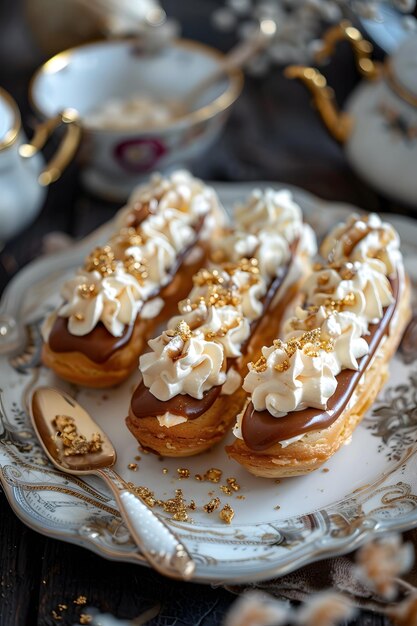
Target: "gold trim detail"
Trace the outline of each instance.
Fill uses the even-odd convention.
[[[387,83],[394,93],[413,107],[417,107],[417,95],[412,92],[401,84],[395,75],[393,68],[392,60],[387,58],[387,59],[384,65],[384,71]]]
[[[324,35],[322,48],[315,54],[315,60],[319,63],[326,60],[331,57],[334,52],[336,45],[339,41],[345,41],[349,42],[354,54],[356,66],[360,74],[367,79],[374,80],[380,76],[381,70],[380,64],[373,61],[370,57],[374,48],[371,43],[363,38],[361,32],[356,28],[347,20],[343,20],[338,24],[328,29]]]
[[[13,117],[13,123],[10,129],[6,133],[5,137],[0,141],[0,152],[8,148],[15,143],[21,128],[21,117],[19,109],[15,101],[11,95],[4,89],[0,87],[0,96],[10,107],[12,111]]]
[[[218,113],[224,111],[234,103],[240,94],[243,87],[244,78],[243,73],[239,68],[225,69],[225,73],[229,80],[229,84],[226,90],[213,101],[197,110],[181,115],[172,122],[154,126],[147,126],[146,132],[153,130],[165,130],[169,128],[174,128],[188,122],[193,124],[207,120],[213,117]],[[75,52],[82,48],[104,46],[114,43],[136,45],[138,40],[132,38],[113,38],[109,40],[98,40],[82,44],[56,54],[38,68],[32,77],[29,84],[29,99],[33,108],[43,118],[47,118],[46,114],[37,103],[34,94],[34,89],[38,78],[45,74],[58,71],[66,66]],[[185,39],[177,39],[173,41],[173,45],[179,48],[196,50],[220,62],[224,60],[225,55],[221,51],[196,41]],[[108,127],[98,130],[87,125],[82,121],[82,128],[90,132],[121,132],[119,128]],[[137,129],[131,132],[138,133]],[[122,131],[126,134],[129,131]]]

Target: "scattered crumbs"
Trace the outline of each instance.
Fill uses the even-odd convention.
[[[226,480],[227,484],[229,485],[230,489],[234,491],[238,491],[240,490],[240,486],[237,482],[237,479],[234,477],[228,477]]]
[[[175,497],[168,500],[162,503],[163,509],[167,512],[172,514],[174,520],[179,521],[189,521],[187,510],[187,506],[183,497],[183,493],[181,489],[176,489]]]
[[[230,524],[234,516],[234,511],[232,507],[228,504],[225,504],[221,511],[219,512],[219,516],[221,520],[228,524]]]
[[[238,495],[235,497],[239,500],[245,500],[246,498],[246,496],[242,495]]]
[[[169,472],[168,468],[164,467],[162,470],[162,473],[166,475],[167,473],[168,475],[168,470]]]
[[[188,479],[190,475],[190,470],[187,468],[177,468],[177,472],[179,479]]]
[[[221,491],[226,495],[231,496],[232,494],[232,492],[229,486],[227,485],[222,485],[220,488]]]
[[[204,476],[204,480],[210,481],[211,482],[216,483],[220,482],[222,475],[223,471],[217,468],[211,468],[205,472]]]
[[[89,441],[84,435],[79,433],[74,418],[66,415],[56,415],[54,422],[57,429],[56,436],[61,440],[65,457],[76,455],[81,455],[81,456],[92,453],[101,452],[103,441],[99,433],[93,433]]]
[[[93,617],[92,615],[84,613],[81,613],[79,617],[79,624],[84,625],[91,624]]]
[[[326,473],[330,471],[329,468],[323,468],[322,471],[324,473]]]
[[[280,508],[280,505],[276,505],[274,508],[274,510],[280,510],[281,506]]]
[[[202,474],[195,474],[195,477],[194,475],[195,480],[200,481],[204,480],[202,479],[204,478],[200,475]]]
[[[214,497],[208,503],[203,506],[204,510],[209,514],[210,514],[214,511],[219,508],[220,504],[220,500],[218,497]]]
[[[188,506],[189,509],[192,510],[196,510],[196,504],[194,500],[191,500]]]
[[[135,461],[139,461],[141,460],[141,456],[139,455],[138,455],[134,457]]]
[[[136,463],[129,463],[127,467],[128,467],[129,470],[133,471],[137,471],[138,467],[138,464]]]
[[[275,484],[280,484],[281,483],[281,479],[275,479]]]
[[[83,595],[79,595],[73,602],[75,604],[79,606],[83,606],[86,605],[87,601],[87,597]]]

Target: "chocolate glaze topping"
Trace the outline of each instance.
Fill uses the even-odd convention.
[[[183,416],[189,419],[197,418],[210,408],[219,395],[221,390],[221,385],[216,386],[207,391],[203,395],[203,399],[199,400],[185,394],[180,394],[166,401],[162,401],[157,399],[141,381],[134,393],[131,402],[131,410],[137,418],[161,416],[167,412],[177,415]]]
[[[187,394],[179,394],[167,401],[161,401],[156,398],[142,382],[141,382],[134,392],[131,403],[131,410],[134,414],[138,418],[162,415],[167,411],[171,413],[193,419],[197,418],[210,408],[220,394],[222,385],[214,387],[205,393],[202,400],[196,399]],[[290,246],[290,256],[286,264],[281,267],[276,277],[271,283],[268,290],[263,299],[263,313],[265,314],[274,297],[285,278],[287,274],[299,240],[297,239]],[[263,316],[261,316],[251,323],[251,336],[252,336]],[[242,347],[242,352],[245,351],[251,338],[250,336]],[[227,367],[229,367],[234,359],[228,359]]]
[[[68,329],[68,318],[58,316],[55,321],[49,336],[48,342],[51,349],[55,352],[80,352],[96,363],[103,363],[118,349],[128,343],[132,335],[133,329],[133,325],[127,326],[121,337],[114,337],[105,327],[101,322],[88,334],[81,336],[77,336],[70,333]]]
[[[100,321],[90,333],[81,336],[77,336],[70,333],[68,329],[68,318],[63,318],[58,315],[54,323],[50,334],[48,340],[49,347],[55,352],[59,353],[66,352],[80,352],[96,363],[102,363],[111,357],[113,353],[124,346],[130,340],[133,330],[134,324],[127,327],[121,337],[116,337],[111,334]],[[196,242],[197,236],[203,225],[204,216],[197,223],[195,227],[196,237],[184,251],[178,256],[170,271],[171,279],[175,275],[187,254]],[[162,290],[158,287],[154,292],[150,294],[147,301],[156,296]],[[148,215],[148,211],[141,216],[142,221]]]
[[[358,370],[343,369],[336,377],[337,383],[336,393],[329,398],[326,410],[307,408],[303,410],[290,412],[286,416],[278,418],[274,417],[267,411],[255,411],[252,402],[248,404],[242,420],[242,435],[246,445],[253,451],[264,451],[279,442],[307,432],[327,428],[340,416],[352,396],[359,381],[372,359],[384,335],[389,333],[389,325],[397,305],[399,286],[399,278],[390,280],[394,298],[394,302],[384,309],[384,313],[380,323],[369,325],[369,334],[364,337],[369,346],[369,352],[358,361]]]

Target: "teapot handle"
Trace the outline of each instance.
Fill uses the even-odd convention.
[[[319,63],[326,61],[331,57],[334,52],[336,45],[339,41],[348,41],[353,51],[357,69],[362,76],[370,80],[377,79],[380,75],[381,71],[381,67],[379,63],[372,60],[371,55],[373,51],[373,47],[371,43],[363,38],[361,32],[356,28],[347,20],[343,20],[338,24],[328,29],[324,35],[322,45],[315,53],[315,60]]]
[[[65,133],[57,151],[46,165],[39,175],[38,182],[43,186],[47,186],[59,179],[63,171],[71,161],[75,154],[80,142],[82,131],[81,126],[78,120],[78,113],[72,109],[66,109],[62,112],[38,125],[30,143],[22,144],[19,148],[19,153],[22,158],[29,158],[37,154],[46,143],[52,134],[59,126],[64,125],[65,129]]]
[[[349,115],[340,111],[335,103],[333,90],[328,86],[325,77],[316,69],[310,67],[291,65],[284,70],[284,75],[289,78],[301,80],[313,95],[314,102],[326,127],[334,138],[342,144],[346,141],[352,129],[352,120]],[[353,26],[347,19],[327,30],[323,38],[323,45],[315,54],[316,61],[321,62],[327,59],[333,54],[336,44],[340,41],[344,40],[349,42],[353,50],[357,68],[361,75],[371,80],[377,79],[381,73],[381,66],[370,58],[373,48],[372,44],[363,38],[359,30]]]
[[[335,103],[334,94],[333,89],[328,86],[325,78],[317,69],[310,67],[291,65],[284,69],[284,74],[287,78],[300,80],[304,83],[311,93],[313,97],[314,103],[325,125],[332,136],[340,143],[345,143],[352,129],[352,118],[347,114],[339,111]]]

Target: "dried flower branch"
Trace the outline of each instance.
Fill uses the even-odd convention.
[[[367,544],[358,551],[356,557],[357,566],[356,571],[359,578],[365,585],[387,600],[392,600],[397,594],[398,588],[396,577],[408,571],[412,567],[414,560],[414,549],[411,543],[402,544],[402,539],[400,535],[392,535]]]

